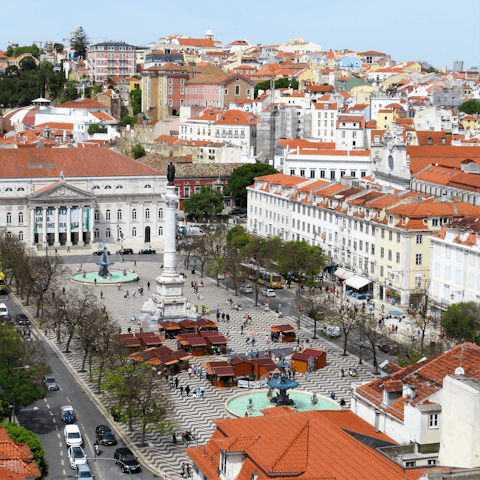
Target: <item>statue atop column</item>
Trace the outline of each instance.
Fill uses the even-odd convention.
[[[175,176],[175,167],[171,161],[167,168],[167,175],[168,183],[169,185],[173,185],[174,180]]]

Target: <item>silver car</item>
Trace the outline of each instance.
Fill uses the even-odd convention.
[[[45,385],[46,383],[47,390],[52,391],[60,390],[58,384],[55,379],[53,375],[45,375],[44,380]]]
[[[90,480],[94,480],[95,478],[93,474],[90,469],[89,465],[87,464],[83,464],[81,465],[77,465],[76,468],[75,478],[79,479]]]

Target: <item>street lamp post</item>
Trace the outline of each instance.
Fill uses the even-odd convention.
[[[15,395],[16,379],[16,375],[14,371],[13,378],[13,391],[12,414],[12,419],[16,418],[15,417],[15,407],[16,409],[15,400],[16,400]],[[24,369],[28,370],[30,367],[29,365],[25,365],[25,366],[18,367],[14,367],[13,370],[19,370]]]

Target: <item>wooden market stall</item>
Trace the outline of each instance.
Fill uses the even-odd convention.
[[[159,333],[162,338],[162,340],[171,339],[172,339],[181,332],[182,328],[181,329],[180,325],[175,322],[170,321],[166,321],[156,325],[159,329]]]
[[[241,377],[248,377],[253,371],[253,365],[251,361],[245,358],[238,356],[234,356],[229,361],[230,365],[233,367],[236,378]]]
[[[271,333],[271,338],[273,342],[282,342],[280,343],[294,342],[296,338],[296,334],[295,329],[290,325],[286,324],[284,325],[278,325],[270,327]]]
[[[295,352],[292,356],[292,366],[297,372],[301,373],[305,373],[308,369],[310,364],[313,371],[322,368],[326,366],[326,353],[325,351],[308,348],[300,352]]]
[[[261,377],[265,374],[272,374],[275,370],[279,370],[276,364],[272,359],[267,357],[268,358],[255,358],[250,360],[253,366],[253,372],[257,377]]]
[[[201,318],[196,321],[196,324],[199,331],[219,330],[218,329],[217,322],[214,321],[209,319],[203,318]]]
[[[136,334],[136,337],[139,338],[142,344],[144,349],[153,348],[159,347],[162,346],[162,341],[161,336],[153,332],[142,332]]]
[[[235,373],[233,368],[227,363],[229,362],[220,361],[218,362],[209,362],[203,365],[206,369],[207,378],[215,387],[220,388],[233,387],[234,383]]]
[[[199,332],[202,337],[206,339],[207,343],[207,347],[210,353],[217,354],[227,354],[227,342],[228,342],[227,338],[216,330],[210,330],[208,331],[203,331]]]
[[[123,337],[123,335],[120,335],[118,341],[121,344],[130,352],[135,351],[142,351],[143,347],[141,342],[139,338],[134,337],[133,335],[128,337]]]
[[[189,366],[189,361],[192,356],[187,352],[182,349],[176,351],[172,351],[171,354],[172,356],[178,359],[178,365],[179,371],[187,370]]]
[[[195,333],[197,327],[196,323],[192,320],[188,319],[186,319],[179,322],[177,323],[179,324],[181,328],[183,333]]]

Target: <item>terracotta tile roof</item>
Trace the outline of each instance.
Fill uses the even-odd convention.
[[[470,159],[480,165],[480,147],[474,146],[469,146],[465,147],[459,146],[442,146],[433,145],[429,146],[407,146],[407,153],[411,156],[410,169],[413,175],[428,165],[435,164],[460,168],[462,160]]]
[[[402,204],[387,209],[390,214],[398,214],[406,216],[410,218],[414,217],[418,217],[422,218],[430,216],[452,216],[470,214],[468,215],[480,214],[480,207],[462,202],[423,203],[412,202],[408,203]]]
[[[50,122],[47,122],[42,124],[33,126],[36,129],[43,129],[48,126],[51,129],[69,130],[73,130],[74,126],[73,123]]]
[[[445,132],[441,131],[435,132],[437,131],[417,131],[417,140],[419,145],[442,145],[446,146],[447,145],[451,145],[452,138],[451,135],[445,135]]]
[[[219,125],[257,125],[257,116],[253,114],[239,110],[228,110],[221,115],[220,119],[214,121],[214,124]]]
[[[215,47],[214,41],[210,39],[203,39],[183,38],[178,38],[177,40],[180,46],[181,45],[185,46],[202,47]]]
[[[313,149],[335,149],[335,142],[316,142],[303,139],[280,138],[277,143],[277,145],[293,148],[297,148],[298,147],[304,149],[312,148]]]
[[[385,456],[360,442],[341,428],[348,426],[350,431],[373,437],[379,438],[372,427],[349,411],[342,412],[324,411],[297,413],[289,412],[283,407],[268,410],[268,416],[215,420],[217,430],[205,447],[191,448],[185,449],[187,453],[208,478],[218,478],[216,471],[219,467],[220,451],[244,451],[246,456],[237,479],[249,480],[251,471],[257,471],[259,480],[271,478],[282,480],[295,476],[299,480],[327,479],[348,480],[407,479],[404,470]],[[392,440],[385,436],[384,441]]]
[[[278,184],[287,187],[293,187],[306,181],[306,178],[295,177],[279,173],[278,174],[274,174],[260,177],[256,177],[255,180],[263,180],[268,182],[271,184]]]
[[[454,374],[455,370],[460,364],[460,357],[462,357],[462,366],[467,377],[479,377],[478,367],[480,360],[480,347],[471,343],[459,344],[447,352],[435,356],[413,365],[401,369],[391,374],[373,381],[361,386],[357,387],[356,392],[370,402],[374,403],[376,406],[402,420],[404,416],[403,408],[406,400],[412,405],[423,404],[428,397],[442,388],[445,376]],[[400,382],[415,387],[415,399],[406,399],[402,396],[386,409],[381,405],[382,399],[383,385],[389,381]]]
[[[93,109],[110,110],[105,105],[101,103],[96,100],[88,98],[78,99],[61,104],[56,106],[56,108],[63,108],[84,109]]]
[[[116,121],[118,122],[119,120],[111,115],[108,114],[104,112],[91,112],[91,114],[100,120],[111,121]]]
[[[0,149],[0,178],[59,178],[62,169],[67,177],[95,177],[147,175],[147,176],[164,175],[159,171],[147,166],[107,148],[99,148],[83,150],[75,149],[49,149],[28,148],[24,149]]]

